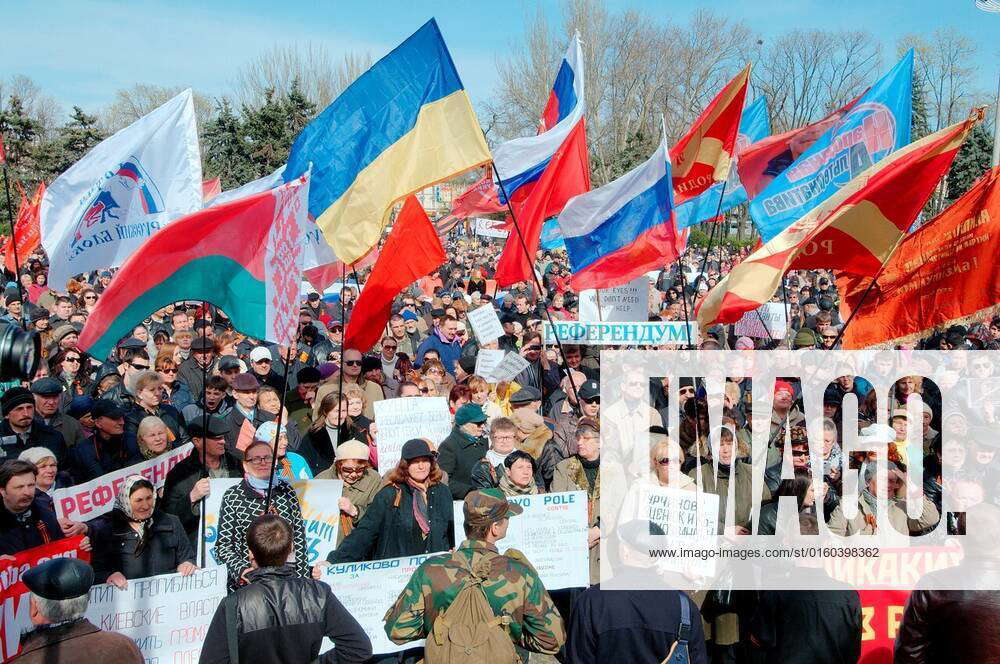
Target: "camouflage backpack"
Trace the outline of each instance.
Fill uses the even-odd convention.
[[[435,618],[430,635],[426,640],[424,661],[428,664],[516,664],[520,661],[507,630],[511,620],[509,616],[497,617],[487,600],[481,584],[489,578],[491,556],[484,556],[469,572],[469,576],[464,579],[455,598],[447,609]],[[464,565],[464,558],[456,551],[451,558],[456,562]]]

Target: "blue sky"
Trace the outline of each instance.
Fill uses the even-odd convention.
[[[26,73],[67,108],[78,103],[91,112],[111,101],[116,90],[137,83],[191,87],[210,95],[226,94],[240,66],[274,44],[310,41],[323,44],[335,55],[352,50],[368,51],[377,59],[431,16],[436,17],[475,105],[491,95],[496,77],[496,64],[539,6],[552,18],[558,17],[561,3],[551,0],[542,2],[465,0],[461,2],[378,0],[347,2],[324,0],[278,3],[260,0],[193,0],[114,2],[107,0],[48,0],[43,7],[34,3],[10,3],[5,7],[4,74]],[[865,29],[884,40],[884,54],[892,56],[896,39],[907,32],[929,32],[942,25],[958,28],[974,40],[979,48],[978,87],[994,91],[1000,65],[1000,15],[977,11],[972,0],[719,0],[713,2],[677,0],[608,0],[610,9],[634,8],[683,23],[695,9],[706,7],[746,22],[766,39],[792,28]]]

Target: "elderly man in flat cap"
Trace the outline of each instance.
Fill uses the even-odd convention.
[[[34,628],[23,637],[20,655],[9,661],[21,664],[55,664],[86,661],[122,664],[141,664],[145,661],[133,640],[121,634],[102,631],[84,617],[89,601],[89,592],[94,580],[94,570],[85,562],[71,558],[56,558],[30,569],[21,577],[30,592],[30,618]]]

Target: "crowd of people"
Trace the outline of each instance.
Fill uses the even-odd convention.
[[[47,284],[47,257],[36,251],[3,294],[3,322],[39,332],[44,359],[32,381],[0,384],[0,560],[61,537],[80,536],[93,561],[90,581],[126,588],[130,579],[198,570],[199,519],[214,478],[239,479],[222,497],[216,549],[245,632],[257,606],[286,606],[281,597],[304,597],[298,617],[285,616],[258,627],[269,631],[239,640],[239,650],[264,649],[280,661],[310,661],[324,634],[334,639],[340,662],[373,658],[364,632],[319,580],[326,565],[452,551],[421,566],[386,617],[386,633],[399,644],[429,636],[470,577],[476,580],[510,640],[515,660],[526,661],[530,651],[572,662],[598,662],[616,656],[635,661],[663,662],[674,643],[683,643],[691,662],[856,662],[861,648],[861,606],[855,590],[639,596],[599,591],[601,426],[614,426],[621,403],[650,404],[649,479],[655,484],[693,490],[696,478],[720,499],[720,514],[734,494],[737,528],[750,530],[749,430],[754,421],[748,381],[727,382],[723,427],[712,434],[704,384],[682,380],[672,405],[667,382],[654,379],[627,385],[625,396],[602,410],[599,346],[544,343],[543,322],[578,318],[580,295],[571,291],[565,251],[539,251],[535,279],[498,289],[491,277],[502,245],[473,235],[447,238],[449,262],[399,294],[384,334],[373,349],[343,347],[344,331],[365,282],[365,273],[346,272],[328,297],[313,290],[302,299],[298,342],[285,348],[233,330],[225,313],[208,303],[179,301],[154,312],[105,358],[78,349],[79,334],[113,277],[109,271],[84,275],[65,286]],[[920,536],[948,517],[947,533],[963,533],[964,524],[941,509],[943,467],[970,508],[997,509],[994,487],[1000,483],[995,445],[968,444],[968,430],[996,426],[996,413],[980,404],[942,413],[940,386],[907,375],[896,380],[887,424],[881,424],[872,385],[848,373],[824,394],[823,495],[813,493],[800,387],[791,381],[776,383],[769,434],[766,497],[757,532],[775,532],[779,496],[796,496],[803,526],[825,518],[834,533],[850,535],[875,529],[875,466],[863,466],[858,506],[841,505],[844,395],[857,397],[862,442],[885,445],[889,453],[890,519],[898,531]],[[590,589],[546,591],[528,559],[496,548],[518,511],[504,497],[582,490],[587,495]],[[788,308],[788,333],[777,340],[736,335],[733,326],[715,326],[700,337],[698,349],[836,349],[844,326],[834,274],[816,270],[790,273],[777,300]],[[940,661],[914,652],[974,653],[996,643],[997,596],[957,599],[938,594],[907,607],[897,647],[898,661]],[[648,321],[690,321],[697,304],[747,250],[693,249],[651,278]],[[446,397],[453,430],[440,443],[417,437],[404,445],[397,465],[380,464],[374,406],[380,399]],[[156,457],[189,442],[194,452],[170,470],[160,488],[137,474],[123,481],[110,513],[88,521],[57,517],[52,493]],[[292,480],[342,479],[339,540],[327,560],[309,568],[302,514]],[[997,350],[1000,346],[1000,317],[938,331],[907,348]],[[982,635],[963,638],[911,626],[948,602],[978,602]],[[923,440],[924,506],[917,518],[904,510],[907,426],[918,427]],[[519,353],[528,366],[510,380],[491,382],[475,372],[481,348]],[[497,341],[479,342],[468,313],[485,304],[496,308],[504,333]],[[231,661],[223,612],[209,631],[201,661]],[[630,572],[628,549],[646,550],[649,530],[624,524],[618,556]],[[993,366],[957,353],[948,370],[988,378]],[[875,356],[871,375],[896,374],[892,353]],[[921,422],[911,423],[905,402],[919,393],[925,408]],[[454,500],[466,504],[465,538],[452,521]],[[377,661],[414,661],[423,655],[418,648],[398,655],[373,655]],[[788,445],[796,477],[781,480],[781,460]],[[666,434],[668,406],[679,416],[678,441]],[[33,588],[40,606],[80,596],[56,592],[48,599]],[[446,646],[428,637],[428,650]]]

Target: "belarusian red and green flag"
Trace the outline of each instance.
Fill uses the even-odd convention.
[[[80,335],[79,348],[103,359],[121,339],[130,335],[133,328],[156,310],[179,300],[205,300],[225,310],[237,330],[252,337],[290,345],[294,340],[297,326],[302,256],[301,229],[307,220],[308,175],[274,189],[200,211],[171,223],[153,236],[125,261],[102,296]]]

